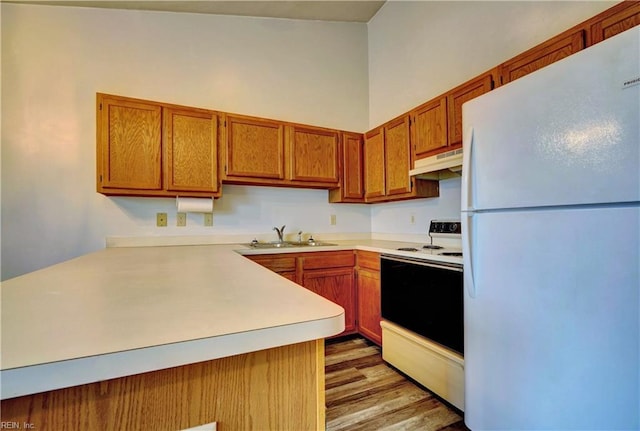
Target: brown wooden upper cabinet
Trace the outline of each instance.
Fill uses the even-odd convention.
[[[409,177],[409,172],[411,164],[411,152],[409,126],[409,115],[403,115],[365,134],[364,156],[365,202],[373,202],[390,201],[428,197],[435,197],[439,195],[439,185],[437,181],[421,180]]]
[[[210,111],[99,93],[97,99],[97,191],[107,195],[151,196],[220,196],[220,190],[217,172],[217,113]]]
[[[495,70],[491,70],[462,84],[446,93],[427,102],[410,111],[411,123],[411,148],[413,161],[421,159],[454,149],[460,148],[462,144],[462,106],[465,102],[488,92],[493,89]]]
[[[290,177],[291,181],[297,181],[315,183],[327,183],[336,186],[340,180],[339,163],[339,131],[295,125],[288,126],[290,155],[289,159],[291,168]]]
[[[225,180],[238,180],[255,181],[264,179],[269,180],[282,180],[285,176],[285,154],[284,123],[263,119],[231,115],[227,115],[225,119],[225,142],[226,146],[225,175]]]
[[[443,96],[428,102],[411,111],[411,141],[414,159],[415,160],[424,158],[439,152],[448,147],[447,110],[447,97]]]
[[[593,18],[589,21],[588,32],[589,39],[588,44],[591,45],[597,43],[640,24],[640,1],[623,1]]]
[[[219,192],[217,149],[218,123],[218,116],[208,111],[167,108],[164,111],[164,138],[167,170],[165,168],[165,182],[167,190],[181,192],[197,191],[214,194]]]
[[[364,169],[365,199],[368,200],[385,196],[385,161],[384,138],[384,129],[380,127],[366,133],[365,137],[364,152]]]
[[[317,188],[332,188],[337,186],[340,180],[339,163],[339,148],[340,140],[338,131],[259,118],[234,115],[228,114],[225,123],[225,155],[224,159],[225,173],[223,181],[228,183]]]
[[[447,119],[448,135],[448,145],[447,149],[453,149],[462,147],[462,105],[468,101],[484,94],[492,90],[494,81],[492,71],[483,74],[455,88],[447,93],[447,103],[448,115]]]
[[[501,79],[501,84],[505,84],[535,71],[584,49],[585,45],[585,33],[583,29],[578,29],[563,33],[507,61],[499,66]]]
[[[342,202],[349,202],[360,203],[364,202],[364,156],[363,152],[364,136],[358,133],[343,132],[341,136],[341,149],[340,153],[341,169],[341,178],[339,187],[329,191],[329,201],[333,203]]]
[[[385,189],[386,195],[393,195],[410,193],[412,186],[408,172],[411,168],[410,135],[409,116],[404,116],[388,123],[384,126],[385,176]]]

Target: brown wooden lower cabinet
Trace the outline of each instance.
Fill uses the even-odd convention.
[[[218,430],[268,430],[325,430],[324,365],[324,340],[306,342],[110,380],[4,400],[0,403],[2,424],[19,424],[22,429],[34,429],[39,431],[84,430],[119,431],[181,430],[216,421]]]
[[[297,272],[296,267],[297,255],[293,254],[277,254],[273,255],[264,255],[246,256],[251,260],[292,281],[297,282]]]
[[[338,335],[344,335],[356,331],[355,314],[354,268],[346,268],[317,269],[317,270],[304,271],[302,286],[323,297],[341,306],[345,309],[345,328],[344,332]]]
[[[357,332],[377,344],[381,346],[382,336],[382,330],[380,325],[381,315],[380,263],[379,253],[364,251],[356,251],[356,258],[357,262],[356,273],[357,319]]]
[[[286,278],[291,280],[327,299],[345,308],[345,330],[334,337],[350,334],[356,332],[356,303],[354,278],[355,256],[353,251],[314,252],[292,253],[283,253],[264,255],[250,255],[246,257]]]
[[[286,253],[246,256],[257,263],[342,306],[345,310],[345,331],[336,336],[341,336],[354,333],[359,333],[380,346],[382,335],[380,324],[381,316],[380,291],[380,273],[379,252],[359,251],[350,251]]]

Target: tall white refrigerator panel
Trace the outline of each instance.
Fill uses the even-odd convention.
[[[462,198],[463,247],[465,278],[465,423],[473,430],[600,430],[640,428],[640,82],[640,28],[632,29],[471,101],[463,106],[464,151]]]

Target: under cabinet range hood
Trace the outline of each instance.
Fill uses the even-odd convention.
[[[422,159],[416,160],[414,164],[414,168],[408,172],[410,176],[424,179],[439,180],[461,176],[462,166],[463,148],[453,150]]]

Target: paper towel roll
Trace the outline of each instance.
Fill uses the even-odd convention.
[[[214,198],[184,198],[176,197],[176,203],[177,211],[180,212],[203,213],[213,213],[213,206]]]

